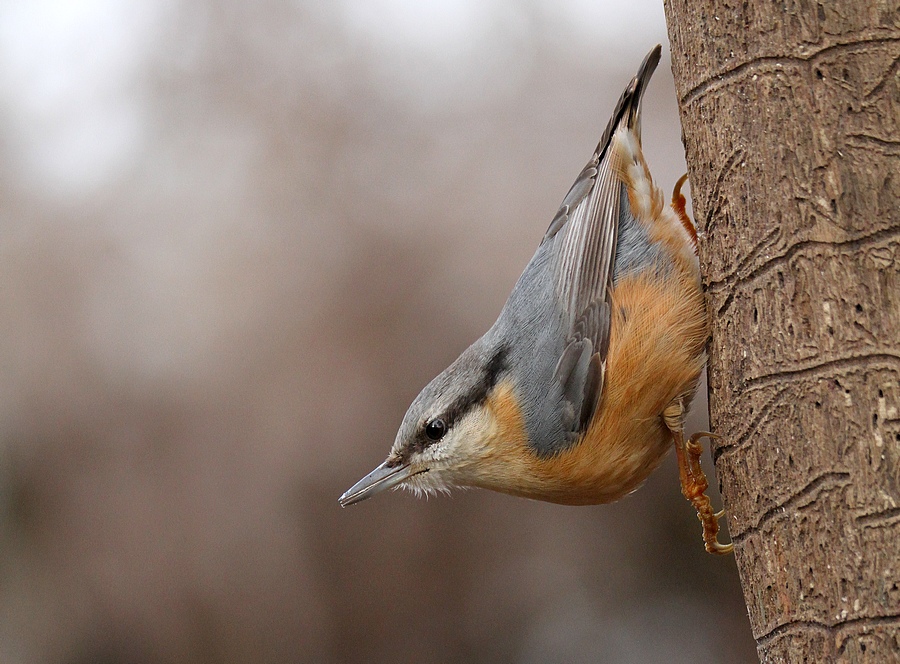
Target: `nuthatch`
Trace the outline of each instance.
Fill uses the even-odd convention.
[[[727,554],[733,547],[717,542],[718,518],[704,493],[708,485],[699,463],[702,432],[684,440],[683,423],[705,362],[708,321],[697,256],[697,236],[680,191],[686,176],[677,183],[669,206],[653,182],[642,154],[640,132],[641,97],[661,57],[659,44],[646,57],[621,96],[594,153],[571,188],[493,326],[422,390],[408,409],[387,459],[339,498],[344,507],[390,487],[404,486],[420,494],[468,485],[563,504],[595,504],[613,501],[636,489],[657,466],[674,442],[683,492],[697,510],[707,551]]]

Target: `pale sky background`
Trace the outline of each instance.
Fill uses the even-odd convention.
[[[4,2],[0,8],[0,73],[2,80],[4,139],[21,161],[22,170],[13,175],[20,184],[46,190],[49,185],[58,196],[84,196],[112,183],[144,149],[153,136],[142,102],[141,76],[165,48],[164,59],[189,61],[194,43],[177,43],[180,52],[169,52],[173,23],[183,17],[176,2],[165,0],[35,0],[28,2]],[[493,0],[334,0],[345,28],[359,50],[371,51],[377,77],[385,92],[426,112],[464,94],[469,105],[490,104],[495,98],[512,94],[521,65],[510,67],[511,60],[522,57],[518,47],[539,22],[566,36],[559,48],[574,59],[595,58],[625,72],[642,58],[649,44],[667,41],[661,2],[593,2],[586,0],[520,2]],[[316,63],[293,63],[310,75],[326,79],[343,55],[337,47],[330,52],[326,45]],[[195,16],[196,24],[174,29],[196,31],[196,40],[202,40],[203,16]],[[309,3],[303,10],[315,12],[317,3]],[[491,54],[488,66],[483,66],[487,51]],[[302,35],[277,35],[298,40]]]

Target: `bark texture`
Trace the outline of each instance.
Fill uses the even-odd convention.
[[[867,0],[762,2],[713,0],[665,0],[673,63],[697,223],[704,232],[701,253],[713,326],[709,368],[711,426],[720,435],[714,456],[752,627],[761,660],[769,662],[884,662],[900,660],[900,99],[900,2]]]

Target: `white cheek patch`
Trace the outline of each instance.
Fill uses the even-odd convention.
[[[431,444],[419,453],[416,458],[416,461],[425,464],[428,468],[430,463],[438,462],[446,456],[446,452],[447,444],[445,440],[441,440]]]
[[[442,479],[440,470],[430,470],[425,472],[419,473],[410,478],[400,486],[404,489],[409,491],[417,497],[426,497],[440,493],[449,494],[451,487]]]
[[[451,488],[464,488],[468,483],[467,469],[477,462],[481,454],[486,434],[491,428],[491,420],[483,408],[476,407],[468,412],[453,425],[443,439],[414,454],[410,459],[410,464],[417,472],[400,486],[419,496],[450,492]]]

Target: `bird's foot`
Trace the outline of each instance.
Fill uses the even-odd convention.
[[[719,438],[718,435],[707,432],[697,432],[684,442],[683,431],[673,431],[683,495],[692,503],[696,510],[703,529],[703,538],[707,552],[722,555],[733,552],[733,543],[721,544],[717,539],[719,528],[718,521],[725,515],[725,510],[713,512],[709,498],[705,494],[709,484],[700,464],[700,460],[703,449],[699,442],[702,437]]]

